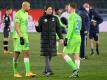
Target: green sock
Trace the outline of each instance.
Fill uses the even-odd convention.
[[[29,58],[24,58],[24,61],[26,73],[30,72],[30,65]]]
[[[14,74],[18,72],[17,66],[18,62],[16,62],[13,58],[13,66]]]
[[[57,42],[57,52],[59,48],[59,42]]]
[[[76,65],[68,55],[65,55],[64,58],[66,62],[70,65],[73,70],[76,70],[77,68],[77,66]]]

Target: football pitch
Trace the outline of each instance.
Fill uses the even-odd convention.
[[[1,32],[0,34],[0,43],[1,41],[0,46],[0,80],[107,80],[107,41],[106,43],[107,39],[107,33],[100,33],[100,54],[99,56],[95,54],[94,56],[90,56],[90,52],[89,52],[90,50],[88,46],[90,45],[87,46],[86,52],[89,59],[87,60],[82,60],[81,63],[81,67],[79,75],[80,75],[80,78],[78,79],[69,78],[68,76],[70,75],[72,71],[68,64],[64,61],[61,55],[59,55],[55,57],[53,57],[51,65],[52,65],[52,70],[53,68],[54,75],[53,75],[49,77],[42,76],[44,75],[42,74],[44,67],[43,67],[44,65],[44,57],[41,57],[40,54],[40,34],[36,33],[29,33],[30,49],[30,60],[31,68],[32,72],[36,73],[38,76],[34,78],[26,78],[25,75],[25,70],[23,60],[23,54],[21,54],[19,60],[18,59],[19,63],[19,71],[22,73],[23,77],[24,78],[15,78],[13,77],[12,60],[12,54],[5,54],[4,56],[3,51],[3,36]],[[10,42],[9,47],[10,51],[13,51],[13,49],[12,36],[10,36]],[[64,46],[60,46],[60,52],[62,51],[62,47]]]

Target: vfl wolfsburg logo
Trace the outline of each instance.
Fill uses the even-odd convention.
[[[52,21],[55,21],[54,17],[53,19],[52,17]]]
[[[44,19],[44,22],[47,22],[47,19]]]

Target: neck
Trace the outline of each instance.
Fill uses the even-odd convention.
[[[25,11],[25,9],[23,7],[21,10]]]
[[[48,15],[53,15],[51,14],[45,14]]]

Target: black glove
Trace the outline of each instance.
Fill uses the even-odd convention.
[[[68,39],[66,37],[64,41],[64,46],[67,46],[67,43]]]
[[[20,44],[23,45],[24,45],[24,38],[22,37],[20,37]]]
[[[87,37],[88,34],[88,31],[84,31],[84,33]]]

